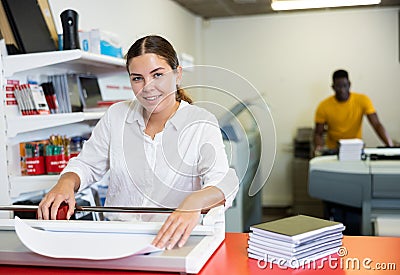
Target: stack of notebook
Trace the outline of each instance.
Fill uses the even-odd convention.
[[[362,151],[364,146],[364,142],[360,139],[355,138],[353,139],[340,139],[338,143],[339,143],[339,154],[338,156],[340,161],[353,160],[359,160],[361,159]]]
[[[300,215],[255,225],[251,226],[248,243],[248,257],[259,260],[293,268],[301,266],[305,263],[319,259],[337,252],[342,244],[342,232],[345,228],[342,223],[301,215]]]

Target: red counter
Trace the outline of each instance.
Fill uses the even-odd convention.
[[[325,275],[366,274],[380,274],[385,275],[400,274],[400,238],[386,237],[356,236],[345,236],[343,240],[343,245],[339,252],[344,256],[341,257],[335,254],[304,267],[293,269],[281,267],[275,264],[271,264],[247,258],[246,248],[248,235],[243,233],[226,233],[226,239],[203,268],[199,274],[206,275],[231,275],[262,274],[274,275],[275,274],[321,274]],[[32,267],[0,265],[0,274],[20,274],[27,275],[36,274],[40,275],[55,274],[138,274],[146,275],[161,274],[167,275],[177,273],[160,273],[136,271],[124,271],[89,269],[57,268],[45,267]]]

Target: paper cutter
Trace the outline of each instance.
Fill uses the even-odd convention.
[[[206,235],[199,234],[190,236],[186,244],[181,248],[176,248],[146,255],[138,255],[122,258],[110,260],[61,259],[53,258],[40,255],[33,252],[26,248],[19,239],[14,229],[10,224],[13,220],[6,219],[0,220],[0,264],[18,265],[82,268],[107,269],[175,272],[198,273],[222,242],[225,238],[225,219],[223,206],[211,209],[204,217],[202,222],[205,227],[213,226],[214,229],[211,235],[208,229]],[[30,220],[37,225],[41,222],[51,223],[52,221],[46,221]],[[99,249],[108,249],[101,247],[101,240],[99,240]],[[95,221],[85,221],[85,223],[98,223]],[[202,225],[199,225],[197,232],[201,231]],[[53,221],[55,223],[66,222],[64,221]],[[71,223],[80,221],[67,221]],[[121,222],[121,224],[126,224],[126,222]]]

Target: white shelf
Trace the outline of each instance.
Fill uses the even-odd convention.
[[[86,52],[79,50],[67,50],[65,51],[60,51],[25,54],[5,56],[3,58],[4,73],[5,77],[11,77],[16,73],[48,66],[58,66],[67,67],[71,65],[81,65],[89,67],[92,73],[99,73],[112,72],[116,70],[125,71],[125,60],[120,58]]]
[[[10,177],[10,194],[11,198],[15,198],[20,196],[25,193],[35,192],[39,190],[45,190],[50,188],[55,185],[60,175],[39,175],[37,176],[14,176]]]
[[[88,120],[99,119],[105,112],[93,112],[87,113],[77,112],[75,113],[57,114],[43,115],[15,116],[7,117],[7,136],[10,138],[14,137],[19,134],[28,132],[38,130],[59,126],[75,123]]]

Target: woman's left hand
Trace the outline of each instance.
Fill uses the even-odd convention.
[[[208,210],[215,206],[223,204],[225,200],[224,195],[218,188],[214,186],[206,187],[193,193],[186,197],[176,210],[170,215],[163,225],[152,243],[154,245],[159,248],[163,248],[172,249],[177,244],[180,248],[185,244],[195,226],[199,223],[202,210]]]
[[[199,210],[176,210],[170,215],[163,225],[155,238],[152,243],[155,247],[171,249],[177,244],[180,248],[185,244],[191,233],[194,228],[199,222],[201,211]]]

